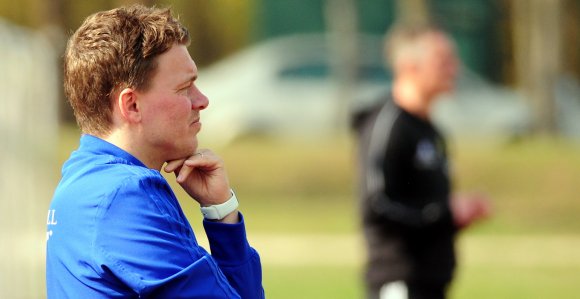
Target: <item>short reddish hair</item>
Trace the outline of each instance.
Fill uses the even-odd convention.
[[[64,56],[64,91],[73,109],[78,124],[83,132],[96,135],[106,135],[111,131],[112,96],[123,88],[128,87],[146,91],[156,69],[156,57],[168,50],[175,44],[189,44],[189,35],[187,29],[172,15],[170,9],[149,8],[141,5],[134,5],[96,13],[86,18],[83,23],[69,39]]]

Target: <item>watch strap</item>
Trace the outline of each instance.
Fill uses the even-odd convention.
[[[232,196],[224,203],[200,208],[203,215],[205,219],[212,220],[220,220],[238,208],[239,204],[234,192],[231,190]]]

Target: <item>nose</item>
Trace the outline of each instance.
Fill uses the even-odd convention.
[[[196,91],[195,95],[192,99],[192,104],[191,109],[194,110],[202,110],[206,109],[209,104],[209,101],[207,97],[200,91],[196,88]]]

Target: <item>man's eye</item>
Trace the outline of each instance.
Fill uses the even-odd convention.
[[[185,87],[180,89],[179,92],[182,93],[187,93],[185,94],[189,93],[189,91],[191,87],[192,86],[187,86]]]

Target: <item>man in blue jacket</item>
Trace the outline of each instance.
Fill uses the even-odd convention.
[[[238,211],[238,202],[229,184],[223,161],[210,150],[197,148],[196,134],[201,130],[200,111],[208,107],[208,100],[196,86],[197,69],[186,48],[189,41],[188,31],[166,10],[135,5],[97,13],[87,18],[70,39],[64,57],[64,82],[65,92],[83,134],[78,148],[63,166],[61,180],[55,192],[48,214],[47,239],[47,298],[264,298],[261,282],[261,264],[257,252],[248,245],[243,218]],[[198,245],[194,234],[172,190],[160,172],[163,167],[165,172],[174,172],[181,187],[200,204],[212,255]]]

